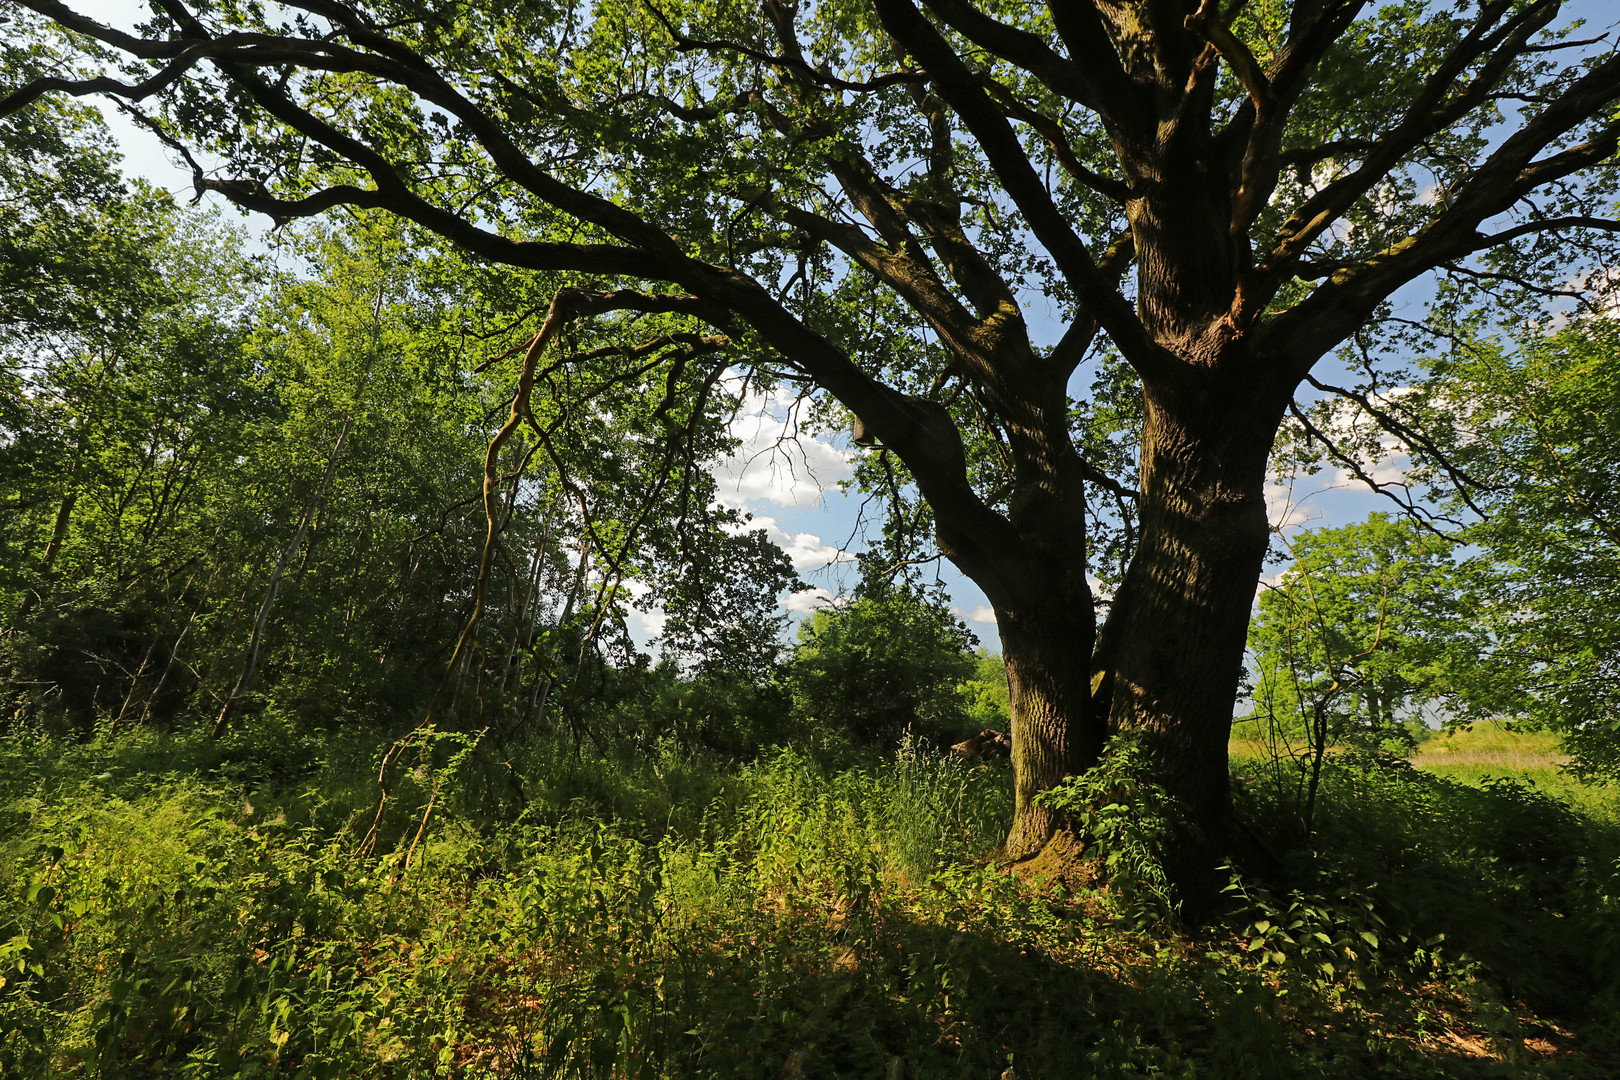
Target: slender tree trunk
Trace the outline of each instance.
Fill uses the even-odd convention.
[[[234,687],[223,703],[212,731],[212,737],[217,739],[224,731],[251,687],[259,660],[264,633],[285,571],[302,545],[314,512],[321,502],[332,479],[352,422],[352,414],[345,421],[328,459],[322,477],[312,498],[303,511],[295,536],[278,558],[253,625],[243,669]]]
[[[547,531],[543,529],[541,539],[534,552],[517,603],[509,645],[502,667],[502,675],[497,694],[498,699],[504,704],[510,675],[521,665],[518,656],[519,649],[528,647],[530,636],[529,629],[531,624],[530,607],[537,602]]]
[[[118,713],[108,725],[107,734],[109,737],[117,730],[128,713],[135,697],[141,681],[150,665],[159,643],[159,638],[154,637],[145,653],[141,662],[132,677]]]
[[[415,554],[419,537],[413,536],[407,547],[401,567],[401,576],[397,590],[398,604],[384,640],[384,650],[379,659],[379,666],[385,666],[400,647],[399,639],[407,618],[407,608],[410,598],[410,587],[420,566],[420,558]]]
[[[589,562],[589,550],[587,538],[582,534],[579,539],[579,561],[557,625],[564,628],[572,618],[576,604],[582,598]],[[537,675],[531,695],[529,706],[525,713],[525,724],[531,721],[537,724],[544,716],[555,681],[550,671],[543,671]],[[554,658],[556,650],[547,650],[547,667]]]
[[[74,508],[79,497],[78,491],[69,491],[62,500],[56,516],[51,537],[40,560],[40,573],[48,576],[65,541]],[[28,591],[17,612],[16,623],[20,625],[22,621],[42,599],[41,589],[35,588]]]
[[[168,658],[155,686],[147,697],[142,713],[140,722],[144,724],[150,715],[153,704],[159,697],[176,662],[185,639],[206,605],[208,596],[218,572],[217,569],[205,585],[202,593],[169,652]]]

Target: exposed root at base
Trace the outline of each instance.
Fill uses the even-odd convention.
[[[1095,889],[1102,885],[1103,879],[1096,861],[1086,857],[1086,844],[1069,829],[1058,829],[1036,851],[1009,862],[1007,868],[1026,881],[1038,881],[1048,886],[1060,885],[1071,892]]]

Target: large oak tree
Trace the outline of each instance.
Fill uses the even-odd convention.
[[[859,441],[897,459],[929,509],[939,549],[984,589],[995,610],[1012,687],[1017,813],[1007,852],[1028,858],[1065,834],[1034,796],[1097,760],[1112,733],[1134,730],[1201,834],[1175,871],[1189,885],[1203,878],[1227,843],[1226,746],[1256,580],[1267,548],[1266,465],[1275,435],[1322,359],[1390,314],[1390,297],[1427,274],[1532,289],[1578,289],[1608,257],[1620,55],[1575,31],[1561,1],[1171,0],[1067,0],[1042,6],[980,0],[763,0],[286,0],[150,0],[151,20],[131,35],[51,0],[19,0],[122,72],[63,71],[12,90],[0,112],[49,93],[111,95],[137,110],[196,166],[198,187],[285,220],[344,205],[387,208],[494,262],[567,274],[557,312],[674,312],[730,335],[729,361],[815,388],[856,415]],[[1083,370],[1112,358],[1141,388],[1133,477],[1113,476],[1084,439]],[[1108,603],[1093,595],[1100,535],[1121,506],[1129,560]],[[1062,332],[1047,335],[1031,311],[1057,310]]]

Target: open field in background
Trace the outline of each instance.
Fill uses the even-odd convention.
[[[1620,785],[1583,783],[1563,769],[1571,758],[1560,750],[1558,736],[1547,732],[1514,731],[1497,724],[1475,724],[1471,729],[1437,735],[1421,744],[1411,760],[1417,768],[1437,776],[1477,786],[1489,777],[1506,777],[1524,783],[1554,797],[1596,821],[1620,826]]]
[[[1409,758],[1412,765],[1424,773],[1476,787],[1489,779],[1509,778],[1554,797],[1598,821],[1620,825],[1620,785],[1583,783],[1564,770],[1571,758],[1561,750],[1558,736],[1548,732],[1513,730],[1496,723],[1483,723],[1451,732],[1438,732],[1421,743]],[[1263,740],[1247,736],[1240,724],[1228,748],[1236,766],[1269,760],[1270,750]]]
[[[1438,733],[1421,743],[1412,758],[1413,764],[1426,771],[1464,781],[1474,781],[1484,775],[1509,775],[1541,785],[1545,782],[1562,782],[1564,778],[1559,770],[1570,761],[1569,756],[1561,751],[1558,736],[1545,732],[1511,730],[1499,724],[1476,724],[1470,728]]]

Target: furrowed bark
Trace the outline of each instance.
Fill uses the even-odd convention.
[[[1106,741],[1106,724],[1091,708],[1089,666],[1095,624],[1089,595],[1077,596],[1058,588],[1044,602],[1038,601],[996,612],[1011,693],[1015,819],[1003,852],[1008,859],[1025,860],[1039,853],[1061,825],[1050,810],[1036,804],[1036,796],[1097,763]]]
[[[1289,396],[1280,384],[1270,395],[1251,393],[1241,382],[1199,379],[1175,388],[1148,386],[1140,473],[1144,499],[1140,543],[1121,590],[1125,600],[1116,617],[1109,727],[1140,734],[1165,790],[1178,800],[1191,826],[1167,868],[1194,909],[1214,898],[1214,873],[1229,841],[1227,748],[1251,607],[1268,544],[1269,528],[1263,489],[1267,456]]]

